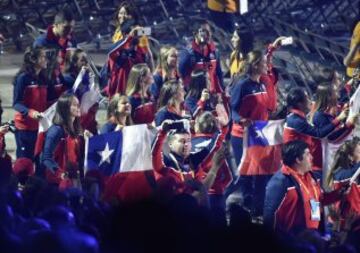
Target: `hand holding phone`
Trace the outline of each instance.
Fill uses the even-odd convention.
[[[140,28],[136,30],[136,35],[139,36],[150,36],[151,34],[151,27],[140,27]]]
[[[292,45],[293,43],[293,37],[291,36],[289,37],[287,37],[281,40],[280,43],[282,46],[288,45]]]

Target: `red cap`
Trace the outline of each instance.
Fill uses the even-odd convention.
[[[27,158],[18,158],[15,162],[13,166],[13,173],[16,175],[21,174],[19,173],[25,172],[26,175],[30,176],[34,174],[35,172],[33,163],[31,159]]]

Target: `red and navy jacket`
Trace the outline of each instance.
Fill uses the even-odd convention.
[[[163,154],[163,144],[165,141],[167,133],[161,130],[158,133],[152,148],[152,164],[154,169],[154,173],[156,181],[158,181],[164,178],[170,178],[174,179],[175,183],[176,192],[179,193],[185,192],[187,189],[185,183],[186,179],[187,180],[195,179],[195,173],[189,166],[185,166],[184,161],[180,160],[183,158],[177,157],[174,153],[169,155],[173,157],[165,157]]]
[[[230,100],[231,115],[233,124],[231,134],[236,137],[242,137],[244,129],[242,125],[239,123],[242,118],[253,120],[269,120],[269,113],[276,110],[277,98],[276,86],[278,79],[276,72],[271,63],[272,56],[275,48],[269,45],[266,57],[267,57],[268,74],[260,76],[260,81],[259,83],[252,80],[248,77],[239,80],[230,91],[231,95]]]
[[[162,123],[164,121],[168,119],[169,120],[180,120],[184,118],[176,111],[176,109],[170,106],[165,106],[156,113],[155,118],[155,124],[156,126],[160,126]]]
[[[187,96],[184,103],[185,108],[189,111],[192,117],[192,118],[196,118],[197,115],[204,111],[209,111],[211,112],[215,110],[215,105],[208,100],[207,101],[203,101],[194,96]]]
[[[224,127],[222,130],[217,133],[213,134],[197,134],[192,137],[192,149],[190,158],[192,163],[196,169],[196,177],[200,182],[206,177],[211,168],[212,164],[212,158],[214,154],[221,146],[223,142],[228,131],[228,127]],[[217,174],[214,183],[207,193],[212,194],[222,195],[227,187],[230,185],[233,179],[231,171],[229,166],[226,160],[224,160]],[[198,169],[200,164],[201,164],[200,169]]]
[[[162,74],[162,70],[158,70],[153,76],[154,80],[154,82],[150,87],[150,92],[152,97],[156,100],[159,98],[160,92],[161,89],[164,83],[170,79],[165,78],[165,81]],[[175,74],[175,79],[178,80],[179,80],[179,76],[177,72]]]
[[[269,112],[273,108],[269,102],[273,98],[269,98],[270,94],[269,95],[267,91],[264,83],[260,83],[253,81],[248,77],[243,79],[234,86],[231,92],[230,105],[233,124],[231,135],[238,137],[242,137],[243,133],[243,126],[239,123],[242,118],[253,120],[269,120]]]
[[[142,99],[140,93],[136,93],[131,96],[129,96],[129,100],[132,107],[132,119],[135,125],[136,124],[144,124],[151,123],[154,121],[156,110],[156,103],[150,100],[150,99],[143,98]]]
[[[59,50],[59,56],[61,59],[60,65],[60,69],[62,70],[64,69],[65,59],[66,52],[67,48],[76,48],[77,44],[74,38],[73,39],[73,34],[69,34],[66,38],[59,37],[54,34],[53,31],[53,25],[52,25],[47,28],[47,32],[45,34],[41,35],[37,38],[36,39],[33,44],[33,47],[39,47],[53,48]]]
[[[191,72],[199,69],[204,71],[208,73],[210,81],[210,93],[222,93],[224,90],[223,79],[219,56],[216,50],[215,46],[213,42],[207,44],[204,49],[193,41],[191,47],[191,48],[185,50],[180,54],[179,61],[179,72],[182,79],[185,87],[188,88],[190,83],[191,77]]]
[[[305,229],[319,229],[321,221],[316,221],[311,219],[311,212],[310,199],[313,199],[321,203],[321,205],[327,205],[335,202],[340,199],[340,195],[338,191],[323,193],[320,186],[320,182],[315,179],[314,175],[310,172],[301,175],[291,168],[284,166],[274,175],[267,184],[264,205],[264,224],[272,228],[277,231],[288,232],[298,232]],[[320,212],[323,212],[322,207]],[[306,191],[304,188],[305,184]]]
[[[108,83],[105,89],[106,94],[111,98],[113,96],[117,93],[124,94],[126,90],[126,86],[129,74],[131,69],[135,64],[144,63],[146,62],[148,53],[147,48],[136,46],[135,47],[131,44],[136,40],[133,36],[128,36],[115,44],[108,54],[107,67]]]
[[[301,110],[291,109],[289,114],[286,119],[286,123],[284,128],[283,139],[284,143],[295,140],[301,140],[307,143],[309,146],[310,151],[313,157],[318,156],[323,156],[314,152],[317,152],[314,143],[314,138],[320,139],[325,137],[331,133],[340,123],[336,118],[326,124],[325,125],[326,121],[324,121],[324,124],[320,127],[316,125],[313,126],[309,124],[304,113]],[[315,167],[314,166],[314,170],[321,170],[321,168]]]
[[[351,184],[349,193],[347,193],[342,201],[344,203],[338,203],[337,208],[341,208],[342,209],[340,213],[342,217],[342,218],[346,218],[346,216],[353,212],[358,215],[360,215],[360,188],[359,179],[358,179],[353,183]],[[342,168],[336,171],[333,178],[334,180],[334,189],[339,189],[343,183],[349,181],[350,179],[360,167],[360,163],[356,163],[358,164],[355,164],[349,168]]]
[[[342,141],[351,134],[352,130],[353,130],[354,126],[350,124],[342,124],[327,136],[327,140],[332,143],[338,143]],[[325,112],[320,111],[316,111],[312,119],[314,127],[321,129],[326,128],[326,126],[331,125],[334,120],[335,120],[335,116]],[[318,169],[321,170],[323,165],[322,160],[322,149],[321,140],[317,138],[312,138],[313,152],[312,151],[313,158],[313,163],[314,169]]]
[[[184,106],[186,110],[186,111],[190,112],[190,114],[194,120],[199,114],[200,114],[204,111],[207,111],[212,112],[216,115],[216,107],[218,103],[219,105],[219,98],[220,96],[222,101],[221,103],[223,104],[228,116],[230,115],[229,99],[231,99],[224,93],[218,93],[216,94],[211,94],[209,99],[205,101],[200,100],[201,96],[197,97],[193,96],[187,96],[184,102]]]
[[[38,131],[38,121],[30,117],[34,112],[34,111],[43,112],[47,109],[49,99],[53,93],[51,87],[46,84],[46,81],[41,78],[37,78],[25,72],[18,75],[14,81],[13,106],[16,112],[14,118],[16,129],[23,130]]]
[[[62,175],[65,173],[73,174],[74,172],[81,171],[83,163],[84,155],[84,141],[81,136],[73,137],[67,134],[62,126],[57,125],[53,125],[47,130],[44,144],[40,158],[41,164],[48,169],[46,174],[48,182],[59,184],[68,184]],[[53,173],[49,171],[50,169]]]

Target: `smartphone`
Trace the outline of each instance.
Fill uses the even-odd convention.
[[[137,36],[150,36],[151,34],[151,27],[143,27],[137,30]]]
[[[293,37],[291,36],[289,37],[287,37],[281,40],[281,44],[282,46],[289,45],[293,44]]]
[[[189,132],[190,130],[190,124],[189,120],[185,119],[181,120],[179,120],[172,122],[174,123],[169,124],[168,128],[171,129],[177,130],[178,131],[185,130]]]

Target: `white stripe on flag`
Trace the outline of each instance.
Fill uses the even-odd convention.
[[[268,121],[268,123],[266,127],[264,127],[262,131],[269,143],[269,145],[275,145],[282,144],[283,142],[283,134],[285,121],[284,119],[282,120],[272,120]]]
[[[39,133],[47,131],[49,127],[53,125],[52,121],[55,115],[57,102],[52,105],[44,112],[43,113],[43,117],[39,122],[39,129],[38,131]]]
[[[152,165],[151,144],[155,137],[156,133],[156,129],[150,130],[146,124],[137,125],[125,127],[122,129],[123,133],[122,154],[121,164],[120,168],[120,172],[142,171],[147,170],[153,170]]]

